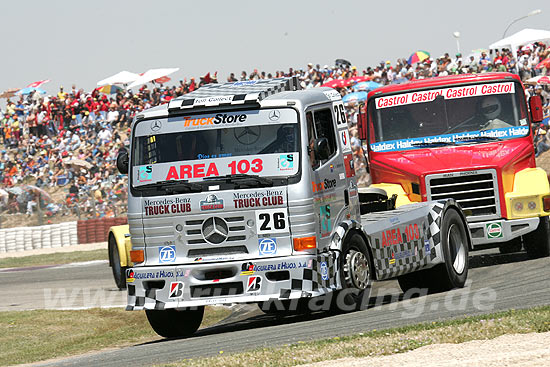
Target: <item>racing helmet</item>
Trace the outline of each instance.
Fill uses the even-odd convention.
[[[481,103],[481,111],[486,118],[490,120],[497,118],[500,115],[501,111],[501,104],[499,100],[496,96],[487,96]]]

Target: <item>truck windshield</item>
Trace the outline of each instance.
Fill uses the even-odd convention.
[[[369,114],[373,122],[374,134],[370,139],[372,151],[386,151],[410,149],[470,143],[485,143],[489,141],[515,138],[525,136],[529,133],[525,98],[521,86],[513,82],[480,84],[439,89],[433,89],[379,97],[369,103]]]
[[[243,175],[263,177],[276,177],[292,175],[298,173],[299,143],[299,128],[295,111],[291,110],[282,113],[277,110],[270,111],[278,111],[270,115],[272,120],[279,116],[278,121],[270,121],[268,111],[220,114],[190,118],[183,117],[162,121],[156,120],[139,122],[147,127],[156,121],[162,127],[155,133],[150,129],[147,135],[139,136],[139,131],[133,142],[133,155],[132,159],[134,173],[132,181],[134,186],[147,185],[174,180],[196,181],[221,177],[227,178],[232,175]]]

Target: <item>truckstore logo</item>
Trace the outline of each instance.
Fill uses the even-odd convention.
[[[224,203],[223,199],[218,199],[216,195],[212,194],[207,196],[205,200],[201,201],[200,202],[200,207],[201,211],[213,210],[222,209],[224,208]]]
[[[221,243],[227,239],[229,230],[227,224],[224,219],[217,217],[210,217],[204,221],[201,230],[205,240],[213,244],[217,244]]]

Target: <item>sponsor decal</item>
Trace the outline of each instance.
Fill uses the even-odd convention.
[[[318,196],[314,197],[314,203],[329,203],[333,201],[337,200],[336,194],[334,193],[330,193],[322,196]]]
[[[255,267],[253,263],[249,262],[247,263],[243,263],[241,267],[241,271],[240,275],[250,275],[254,274],[254,269]]]
[[[337,183],[336,179],[329,179],[326,178],[321,182],[318,183],[311,181],[313,193],[319,192],[327,190],[331,190],[336,188],[336,183]]]
[[[225,96],[219,96],[211,97],[199,98],[195,98],[193,104],[194,106],[199,105],[216,105],[220,103],[229,103],[233,100],[234,96],[232,95],[229,95]]]
[[[395,264],[395,256],[394,252],[392,252],[391,256],[391,260],[390,258],[389,263],[390,265]]]
[[[143,166],[138,168],[138,182],[145,182],[152,181],[152,166],[150,165],[146,166]]]
[[[278,167],[280,171],[286,171],[293,170],[294,166],[294,155],[292,154],[281,154],[278,159]]]
[[[259,245],[259,255],[261,256],[274,255],[277,253],[277,243],[275,238],[264,238],[262,239],[258,239]]]
[[[321,205],[319,209],[320,213],[321,237],[325,237],[329,235],[330,235],[332,228],[331,221],[331,217],[330,204],[326,205],[322,206]]]
[[[131,269],[127,269],[126,274],[126,282],[129,283],[134,282],[135,278],[134,277],[134,271]]]
[[[515,93],[514,82],[507,82],[503,83],[482,84],[456,87],[432,90],[406,93],[398,95],[378,97],[375,102],[377,109],[392,107],[411,104],[429,102],[435,100],[435,97],[442,96],[446,99],[452,99],[497,94]]]
[[[215,162],[206,163],[183,164],[176,168],[176,166],[170,166],[165,180],[176,180],[196,178],[215,177],[220,175],[218,167]],[[232,175],[239,173],[242,174],[247,174],[248,172],[259,173],[263,171],[263,160],[258,158],[250,161],[247,159],[243,159],[238,161],[234,160],[227,164],[227,169],[224,169],[224,173],[229,170]]]
[[[420,232],[417,224],[411,224],[402,229],[398,227],[390,230],[382,231],[382,247],[400,244],[420,239]],[[404,236],[401,234],[404,233]]]
[[[169,294],[169,298],[182,298],[183,296],[183,290],[184,284],[181,282],[171,282],[170,287]]]
[[[358,187],[356,183],[354,180],[350,180],[349,187],[349,195],[352,196],[357,196],[358,194]]]
[[[400,223],[400,221],[399,217],[391,217],[389,220],[391,224],[396,224]]]
[[[187,213],[191,211],[191,204],[189,198],[176,198],[169,199],[153,200],[144,199],[144,211],[146,216],[169,214]]]
[[[133,272],[132,276],[131,278],[135,280],[156,279],[174,278],[174,272],[172,271],[164,270],[160,270],[158,271],[137,272]],[[181,274],[177,274],[178,277]]]
[[[425,248],[425,252],[428,254],[430,251],[430,243],[428,239],[426,239],[424,240]]]
[[[411,251],[407,250],[404,251],[395,253],[395,260],[399,260],[404,258],[407,257],[412,257],[413,255],[413,253]]]
[[[246,292],[259,292],[261,288],[262,278],[259,276],[250,276],[248,279]]]
[[[322,261],[320,264],[320,271],[322,279],[322,280],[326,280],[325,281],[329,279],[327,262],[326,261]]]
[[[200,201],[200,210],[203,211],[216,210],[223,209],[224,207],[224,203],[223,199],[218,199],[216,195],[212,194],[211,194],[207,196],[205,200]]]
[[[159,262],[162,263],[171,263],[175,262],[176,258],[176,250],[175,246],[164,246],[160,248],[159,249]]]
[[[498,238],[502,238],[503,236],[503,229],[501,223],[497,222],[493,222],[495,223],[490,223],[486,224],[486,228],[487,238],[489,239]]]
[[[248,81],[238,81],[234,83],[233,82],[233,86],[243,86],[254,85],[258,82],[255,80],[250,80]]]
[[[479,131],[466,132],[427,137],[406,139],[381,142],[371,144],[371,149],[376,152],[381,152],[416,149],[419,148],[414,144],[429,143],[448,143],[459,142],[470,139],[475,139],[481,137],[490,137],[503,139],[510,138],[521,137],[527,135],[529,131],[528,127],[524,126],[517,127],[512,127]]]
[[[331,101],[334,101],[341,100],[341,96],[340,93],[334,90],[330,90],[332,91],[327,91],[323,92],[327,98]]]
[[[244,193],[234,192],[233,197],[234,207],[238,209],[242,208],[265,207],[276,206],[280,206],[284,204],[284,190],[268,190],[264,192],[258,192]]]
[[[342,149],[344,153],[351,152],[351,147],[350,142],[349,133],[347,129],[346,129],[339,131],[342,147]]]

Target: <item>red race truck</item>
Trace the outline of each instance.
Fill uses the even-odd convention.
[[[523,86],[517,75],[506,73],[485,73],[485,74],[442,77],[419,80],[403,84],[386,86],[370,92],[366,102],[366,112],[360,115],[358,125],[360,138],[367,143],[365,149],[373,186],[385,190],[389,197],[397,194],[397,206],[415,202],[452,198],[460,204],[466,215],[472,236],[474,248],[499,247],[502,253],[520,251],[523,245],[530,257],[550,256],[549,216],[550,210],[550,190],[547,175],[544,170],[536,167],[532,124],[542,121],[541,99],[533,96],[527,101]]]

